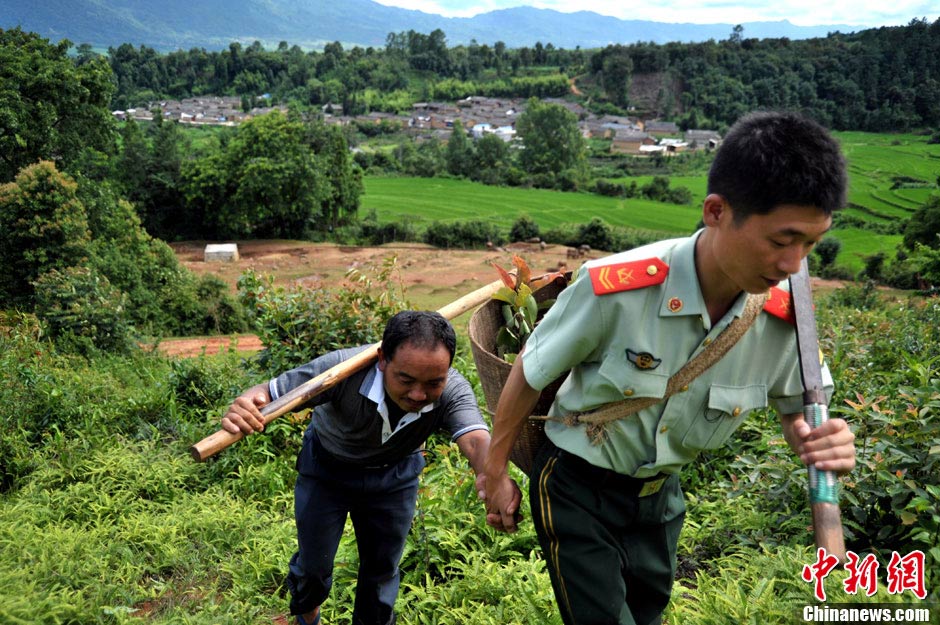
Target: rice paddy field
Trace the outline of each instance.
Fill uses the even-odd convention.
[[[408,178],[366,177],[361,215],[374,210],[381,223],[404,220],[412,222],[419,230],[436,221],[444,222],[477,219],[490,221],[507,230],[520,215],[528,215],[545,231],[563,224],[585,223],[596,217],[611,225],[676,234],[689,233],[700,219],[700,203],[706,193],[706,174],[670,177],[671,187],[685,186],[692,192],[693,204],[681,206],[634,198],[622,200],[590,194],[488,186],[464,180],[437,178]],[[842,146],[848,163],[850,179],[849,204],[845,212],[872,224],[885,224],[908,219],[936,190],[940,175],[940,145],[927,143],[928,136],[908,134],[834,133]],[[854,227],[833,230],[832,235],[843,244],[837,264],[856,271],[863,267],[865,257],[881,252],[892,258],[902,238],[901,234],[881,234],[867,229]],[[616,182],[641,186],[650,182],[651,176],[619,178]]]

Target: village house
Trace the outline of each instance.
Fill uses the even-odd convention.
[[[582,135],[586,138],[591,138],[610,139],[619,133],[634,131],[642,131],[642,127],[635,121],[628,117],[609,115],[604,115],[600,117],[595,117],[589,116],[579,122],[579,126],[582,131]]]
[[[525,110],[525,103],[519,100],[510,99],[486,98],[474,96],[458,101],[457,105],[459,109],[458,117],[465,128],[471,128],[479,124],[487,124],[495,128],[514,127],[516,119]]]
[[[338,116],[342,116],[344,110],[342,105],[330,102],[321,106],[321,112],[325,117]]]
[[[556,104],[565,108],[577,116],[579,120],[585,119],[589,113],[580,103],[574,102],[560,98],[544,98],[543,102],[551,104]]]
[[[505,142],[510,142],[515,138],[516,134],[514,127],[510,126],[494,126],[488,123],[480,123],[473,125],[470,129],[470,134],[473,139],[477,140],[488,134],[493,134]]]
[[[721,136],[717,131],[696,129],[690,129],[685,132],[684,139],[690,145],[692,149],[699,149],[714,150],[721,144]]]
[[[666,153],[671,154],[684,152],[690,149],[689,145],[685,140],[674,138],[662,138],[659,142],[659,144]]]
[[[676,135],[680,133],[680,130],[674,122],[668,122],[657,120],[644,121],[643,130],[652,135],[661,137],[662,136]]]
[[[610,152],[624,154],[639,154],[646,148],[651,146],[658,147],[654,138],[648,133],[631,129],[627,129],[615,134],[611,142]]]

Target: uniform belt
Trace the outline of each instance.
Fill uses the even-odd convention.
[[[635,492],[640,497],[645,497],[659,492],[670,475],[662,473],[646,478],[638,478],[626,475],[601,467],[592,464],[577,455],[559,448],[556,455],[564,465],[596,485],[614,485],[619,488],[623,488],[629,492]]]

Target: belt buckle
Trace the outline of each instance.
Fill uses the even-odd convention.
[[[644,484],[637,497],[646,497],[657,493],[661,490],[663,485],[667,478],[662,476],[661,478],[644,483]]]

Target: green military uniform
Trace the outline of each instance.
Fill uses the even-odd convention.
[[[718,362],[669,399],[605,426],[605,436],[598,442],[587,435],[586,426],[568,426],[560,420],[547,422],[546,432],[551,443],[537,460],[533,473],[531,498],[533,514],[566,623],[656,623],[668,600],[674,573],[676,543],[685,509],[676,473],[702,451],[720,447],[751,412],[770,406],[782,414],[802,412],[802,391],[793,325],[788,320],[789,294],[775,287],[764,311],[734,347]],[[744,293],[723,318],[713,325],[702,297],[695,266],[695,236],[664,241],[588,263],[573,284],[566,288],[527,342],[522,364],[528,385],[539,390],[570,369],[549,414],[556,417],[590,410],[626,398],[663,397],[669,377],[709,344],[744,308]],[[607,552],[614,554],[605,571],[598,542],[614,546]],[[831,391],[831,377],[824,367],[827,391]]]

